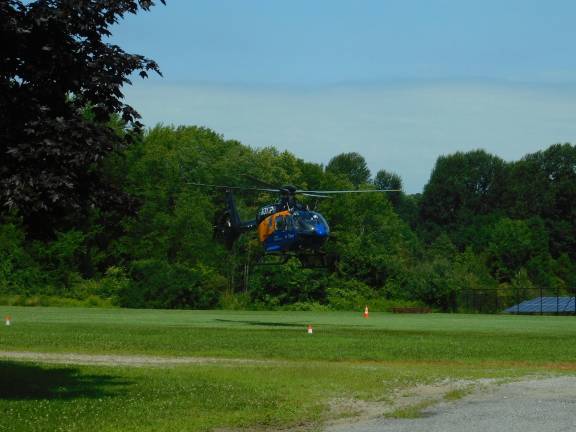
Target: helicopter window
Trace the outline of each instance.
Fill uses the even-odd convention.
[[[294,214],[294,221],[296,225],[300,231],[307,231],[314,230],[316,226],[321,225],[326,227],[327,225],[326,221],[320,214],[311,212],[299,212]]]
[[[276,230],[285,230],[287,225],[286,220],[284,216],[278,216],[276,219]]]

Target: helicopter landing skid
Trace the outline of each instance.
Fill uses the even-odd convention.
[[[324,253],[306,253],[304,254],[299,254],[298,258],[301,263],[303,268],[315,269],[316,268],[328,268],[330,263],[328,256]]]
[[[284,265],[292,258],[295,258],[299,260],[303,268],[316,269],[326,268],[330,269],[334,268],[337,261],[337,259],[334,255],[318,252],[311,252],[307,253],[301,252],[285,252],[281,253],[270,253],[262,256],[256,263],[257,266]]]
[[[296,254],[282,253],[270,253],[261,256],[255,263],[256,266],[266,266],[283,265],[287,263],[290,259],[296,257]]]

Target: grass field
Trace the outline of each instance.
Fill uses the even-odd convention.
[[[525,374],[576,373],[576,321],[575,317],[458,315],[439,314],[417,315],[372,314],[364,320],[359,313],[175,311],[102,309],[0,307],[1,315],[12,315],[12,326],[0,326],[0,351],[21,351],[178,357],[187,356],[274,360],[270,362],[230,362],[154,367],[54,365],[0,360],[0,431],[38,431],[42,430],[83,431],[199,431],[220,428],[239,428],[271,430],[287,427],[317,430],[330,414],[327,405],[334,398],[389,401],[394,391],[419,383],[451,378],[517,377]],[[314,326],[314,335],[305,334],[308,323]]]

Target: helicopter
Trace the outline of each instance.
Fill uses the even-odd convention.
[[[223,243],[228,249],[232,249],[235,243],[243,233],[256,230],[263,252],[258,264],[284,264],[291,258],[296,257],[304,267],[330,267],[337,258],[321,250],[331,234],[329,224],[323,215],[297,200],[297,195],[319,198],[329,198],[339,194],[372,193],[400,192],[400,189],[333,190],[302,190],[292,185],[276,187],[254,178],[251,179],[267,187],[251,187],[216,185],[201,183],[189,183],[196,186],[218,189],[225,191],[225,209],[216,214],[213,230],[213,237]],[[235,203],[234,191],[266,192],[279,194],[278,201],[259,207],[254,219],[242,221]],[[272,256],[279,259],[265,262],[264,258]]]

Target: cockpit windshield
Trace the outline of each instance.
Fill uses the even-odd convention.
[[[316,233],[320,235],[327,235],[329,231],[328,225],[326,221],[322,215],[318,213],[314,212],[306,211],[298,211],[293,213],[293,220],[297,231],[304,233]]]

